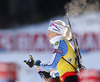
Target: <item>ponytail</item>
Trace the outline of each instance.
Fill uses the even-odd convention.
[[[66,24],[65,29],[65,30],[63,34],[63,37],[67,39],[68,40],[69,40],[73,37],[71,35],[71,31],[68,24],[67,26]]]
[[[63,33],[63,37],[67,39],[68,40],[70,40],[72,38],[71,31],[68,24],[67,26],[65,23],[66,22],[64,22],[60,20],[56,20],[52,22],[54,22],[54,23],[62,26],[66,28],[65,29]]]

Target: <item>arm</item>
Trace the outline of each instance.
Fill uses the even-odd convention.
[[[52,59],[48,62],[43,62],[43,60],[40,64],[41,67],[46,68],[50,68],[55,69],[55,68],[57,65],[61,57],[61,54],[59,53],[55,53],[52,55]]]
[[[57,52],[55,52],[52,56],[52,57],[51,61],[45,63],[42,61],[41,60],[40,66],[44,68],[53,68],[54,69],[56,67],[62,56],[66,55],[66,54],[68,50],[68,48],[65,42],[66,41],[60,40],[60,43],[59,44],[54,46],[54,49],[58,49],[62,51],[62,54]]]

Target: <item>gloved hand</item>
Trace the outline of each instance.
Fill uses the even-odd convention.
[[[50,72],[42,71],[40,71],[38,72],[42,79],[44,76],[46,79],[51,77],[50,74]]]
[[[31,69],[34,65],[34,60],[29,59],[28,61],[24,60],[24,61]]]
[[[35,64],[33,65],[40,66],[41,61],[39,60],[35,61]]]

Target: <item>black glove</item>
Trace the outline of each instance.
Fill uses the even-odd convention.
[[[30,59],[28,61],[24,60],[24,61],[31,69],[34,65],[34,60]]]
[[[38,72],[42,79],[44,76],[46,79],[51,77],[50,74],[50,72],[42,71],[40,71]]]

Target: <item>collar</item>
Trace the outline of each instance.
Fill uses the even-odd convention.
[[[50,38],[50,43],[53,44],[55,44],[55,42],[60,41],[62,37],[62,35],[58,35],[60,36],[56,36],[51,39]]]

